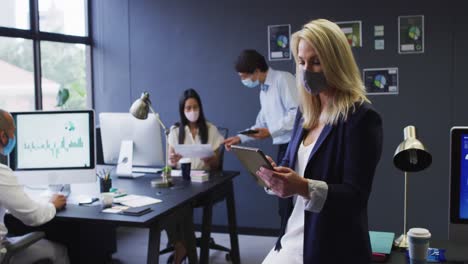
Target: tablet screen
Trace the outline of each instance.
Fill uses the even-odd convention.
[[[260,149],[241,146],[233,145],[231,147],[236,156],[255,179],[260,186],[266,187],[266,185],[261,178],[257,177],[256,172],[262,166],[271,170],[274,170],[270,163],[266,157]]]

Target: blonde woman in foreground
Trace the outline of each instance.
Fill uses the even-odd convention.
[[[367,206],[375,170],[381,156],[383,135],[381,117],[372,107],[366,97],[360,73],[345,35],[336,24],[324,19],[318,19],[308,23],[292,36],[292,50],[296,63],[296,76],[300,103],[291,140],[284,159],[278,165],[271,159],[274,171],[260,167],[256,174],[261,177],[269,187],[268,192],[283,198],[280,205],[281,223],[281,232],[276,245],[267,256],[263,263],[268,264],[274,263],[349,264],[365,264],[371,262],[371,251],[368,230]]]

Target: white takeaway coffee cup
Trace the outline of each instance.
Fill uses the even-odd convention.
[[[407,232],[410,264],[427,264],[427,254],[429,246],[429,242],[431,237],[431,233],[427,229],[423,228],[412,228]]]

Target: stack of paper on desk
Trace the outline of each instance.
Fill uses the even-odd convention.
[[[191,170],[190,174],[191,180],[191,181],[198,182],[203,182],[209,180],[209,174],[207,171],[201,170]],[[182,174],[181,170],[172,170],[171,172],[171,176],[174,177],[181,177],[182,175]]]
[[[209,173],[204,171],[199,171],[197,172],[191,172],[191,173],[190,177],[192,182],[204,182],[209,180]]]
[[[162,200],[153,198],[152,197],[136,195],[127,195],[122,197],[116,198],[114,199],[114,203],[119,203],[126,206],[133,207],[137,207],[149,205],[162,202]]]

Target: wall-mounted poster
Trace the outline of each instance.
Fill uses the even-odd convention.
[[[384,50],[385,46],[384,33],[384,25],[375,25],[374,28],[374,50]]]
[[[363,78],[366,89],[368,95],[390,95],[399,93],[398,82],[398,68],[373,68],[371,69],[363,69]]]
[[[345,22],[336,22],[336,23],[342,30],[346,36],[351,47],[362,47],[362,22],[360,21],[347,21]]]
[[[420,53],[424,53],[424,15],[417,15],[413,16],[398,16],[399,38],[399,53],[401,54]]]
[[[288,23],[283,25],[272,25],[268,26],[268,51],[269,49],[268,55],[270,61],[277,60],[290,60],[291,58],[290,43],[291,27]]]

